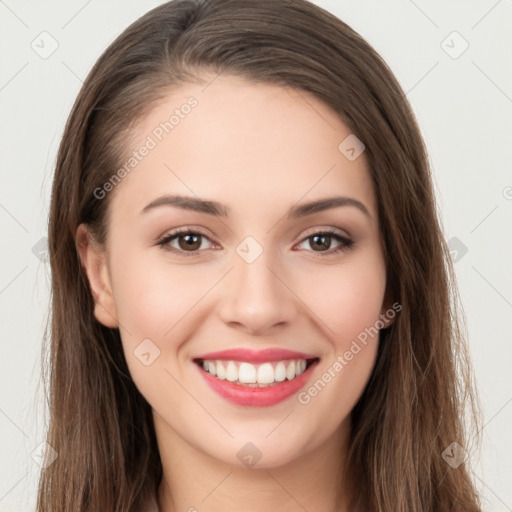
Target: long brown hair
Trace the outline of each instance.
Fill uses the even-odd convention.
[[[353,510],[392,512],[480,511],[479,502],[466,461],[456,468],[446,462],[443,453],[454,441],[466,449],[469,438],[463,421],[466,404],[476,420],[473,387],[456,308],[458,302],[450,258],[440,227],[425,147],[408,101],[387,65],[366,41],[337,17],[305,0],[174,0],[153,9],[126,29],[101,56],[85,80],[66,125],[58,154],[52,193],[49,226],[49,248],[52,278],[52,301],[50,333],[46,335],[44,379],[48,386],[50,423],[46,440],[59,457],[41,473],[37,512],[135,512],[156,489],[163,475],[150,407],[134,385],[124,358],[119,331],[102,326],[93,316],[94,303],[77,249],[75,237],[78,225],[86,222],[100,245],[106,241],[109,195],[100,201],[94,193],[126,159],[132,126],[159,100],[181,84],[198,80],[203,71],[244,77],[250,81],[289,86],[309,92],[331,107],[363,143],[376,193],[391,296],[403,306],[392,326],[382,331],[376,365],[363,394],[352,412],[352,435],[348,463],[353,477]]]

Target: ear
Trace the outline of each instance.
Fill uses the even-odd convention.
[[[96,319],[106,327],[117,328],[118,324],[117,314],[113,295],[105,250],[99,246],[85,224],[80,224],[77,230],[75,239],[78,252],[80,256],[81,264],[87,275],[92,295],[95,303],[94,314]]]

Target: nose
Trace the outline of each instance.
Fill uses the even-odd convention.
[[[282,327],[293,322],[298,316],[298,300],[291,289],[283,272],[278,270],[267,257],[265,250],[257,260],[251,263],[247,263],[240,258],[235,264],[224,284],[223,296],[221,300],[220,314],[222,321],[231,327],[237,328],[249,334],[264,334],[280,326]]]

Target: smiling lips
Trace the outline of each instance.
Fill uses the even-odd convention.
[[[238,405],[251,406],[266,406],[275,404],[284,400],[301,389],[310,375],[313,367],[319,360],[317,356],[280,349],[269,349],[258,351],[243,349],[233,349],[224,351],[205,354],[194,359],[203,377],[212,389],[224,398]]]

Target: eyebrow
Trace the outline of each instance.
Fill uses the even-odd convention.
[[[230,208],[223,204],[215,201],[202,199],[196,197],[179,195],[164,195],[154,200],[144,207],[140,213],[142,214],[158,207],[167,206],[171,206],[225,218],[229,217],[231,212]],[[371,215],[365,205],[361,202],[351,197],[339,196],[333,196],[294,206],[287,212],[286,217],[290,219],[300,218],[334,208],[346,206],[355,207],[371,219]]]

